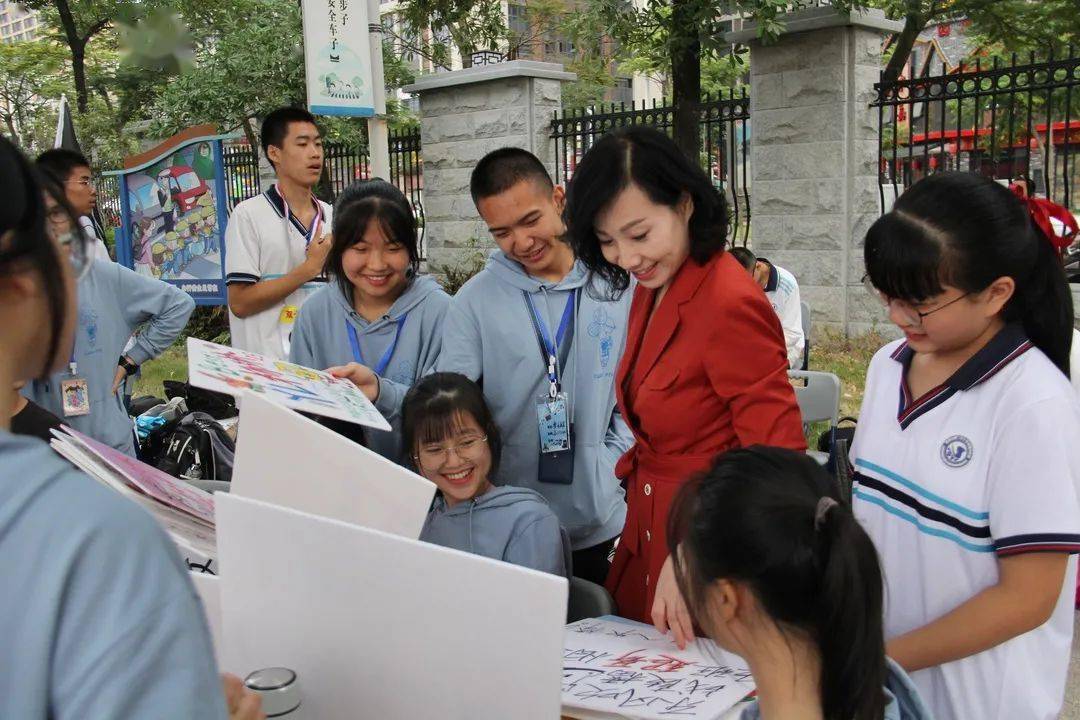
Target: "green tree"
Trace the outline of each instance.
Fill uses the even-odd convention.
[[[403,0],[398,9],[405,23],[409,38],[415,41],[416,49],[442,67],[449,67],[451,50],[455,46],[460,53],[463,67],[471,67],[471,54],[483,49],[495,50],[506,35],[506,26],[500,0]]]
[[[51,41],[45,40],[39,42],[25,42],[10,44],[0,44],[0,118],[13,141],[29,152],[38,152],[52,145],[48,127],[50,121],[54,132],[56,119],[52,99],[58,99],[62,93],[70,89],[61,74],[66,54],[64,48]],[[38,122],[45,116],[47,122]]]

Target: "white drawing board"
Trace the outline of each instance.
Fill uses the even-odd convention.
[[[554,720],[559,714],[567,583],[564,578],[232,495],[216,497],[225,670],[243,676],[260,667],[287,666],[298,673],[306,716],[334,720],[360,717],[408,720],[433,717],[448,720]]]
[[[433,483],[305,417],[263,396],[245,391],[242,397],[238,437],[231,488],[233,494],[415,539],[419,536],[436,489]]]
[[[195,386],[236,396],[245,390],[277,399],[283,404],[301,411],[351,422],[387,431],[392,427],[359,389],[349,381],[333,377],[324,372],[237,349],[189,337],[187,342],[189,382]]]
[[[202,604],[213,643],[217,663],[220,667],[223,661],[222,650],[222,626],[219,578],[212,574],[200,572],[191,572],[190,577]]]

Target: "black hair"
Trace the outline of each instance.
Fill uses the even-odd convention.
[[[786,449],[756,446],[719,455],[706,472],[692,479],[680,489],[669,516],[668,548],[681,562],[675,563],[677,583],[699,627],[709,630],[707,593],[714,582],[723,579],[746,584],[762,607],[784,632],[800,632],[816,644],[821,654],[821,696],[825,720],[881,720],[884,714],[886,669],[883,623],[883,581],[875,546],[843,502],[831,477],[809,456]]]
[[[689,221],[690,257],[698,263],[704,263],[726,247],[727,211],[726,201],[701,168],[690,160],[665,134],[643,125],[617,129],[602,137],[583,157],[568,186],[565,216],[569,228],[568,237],[575,254],[589,270],[605,279],[617,295],[629,286],[629,275],[624,269],[606,262],[595,232],[596,217],[629,185],[636,185],[655,203],[674,208],[688,195],[693,201],[693,211]]]
[[[1073,322],[1073,304],[1064,269],[1054,247],[1032,220],[1025,204],[1006,188],[983,176],[962,172],[937,173],[917,182],[899,197],[890,212],[877,220],[866,233],[864,255],[866,271],[875,288],[888,297],[918,304],[941,293],[947,284],[968,293],[980,293],[1001,276],[1012,277],[1017,288],[1003,310],[1004,321],[1021,323],[1028,337],[1055,365],[1068,375]]]
[[[265,157],[273,166],[273,161],[269,158],[268,150],[270,146],[281,148],[287,135],[290,123],[309,123],[318,127],[314,117],[311,113],[302,108],[286,106],[274,110],[267,114],[262,123],[260,134],[260,142]]]
[[[342,267],[343,257],[347,250],[361,240],[370,223],[378,222],[388,242],[401,244],[406,249],[410,262],[410,278],[418,272],[420,263],[416,223],[412,208],[405,196],[396,186],[380,178],[353,182],[338,197],[334,205],[332,234],[333,243],[325,262],[325,273],[334,275],[339,286],[346,297],[352,297],[353,287],[345,275]]]
[[[61,183],[66,182],[74,171],[80,168],[89,168],[90,164],[83,154],[74,151],[62,148],[46,150],[38,156],[35,162],[40,170],[53,176]]]
[[[743,247],[732,247],[728,252],[747,270],[752,272],[758,259],[753,252],[747,248]]]
[[[50,340],[45,363],[39,376],[47,377],[57,353],[65,320],[66,296],[60,264],[63,259],[56,244],[49,239],[46,229],[46,211],[42,188],[42,177],[22,154],[9,140],[0,135],[0,187],[5,188],[6,200],[0,206],[0,268],[0,275],[23,271],[27,265],[38,272],[48,304],[50,321]],[[60,205],[67,209],[74,227],[78,227],[61,189],[55,187],[51,193]]]
[[[550,191],[555,187],[548,171],[536,156],[526,150],[515,147],[504,147],[488,153],[476,165],[471,173],[470,190],[474,202],[500,194],[522,181],[529,180],[539,184],[541,188]]]
[[[493,478],[497,472],[501,456],[501,434],[479,385],[462,374],[449,372],[438,372],[422,377],[407,393],[402,406],[402,430],[403,446],[413,469],[417,469],[415,456],[419,445],[430,442],[440,442],[451,436],[458,425],[461,416],[466,413],[472,416],[485,433],[492,460],[489,478]]]

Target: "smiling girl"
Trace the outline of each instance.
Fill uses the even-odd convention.
[[[367,440],[371,449],[396,462],[402,462],[398,415],[402,397],[415,380],[433,367],[441,346],[441,326],[450,298],[430,276],[416,276],[420,260],[413,213],[405,196],[391,184],[379,179],[354,183],[341,194],[334,207],[333,244],[327,256],[326,271],[335,280],[312,295],[301,309],[292,334],[290,361],[317,369],[354,364],[364,367],[366,381],[357,383],[395,427],[391,432],[368,430]]]
[[[941,173],[914,184],[866,234],[865,257],[868,285],[905,337],[881,349],[871,362],[852,458],[856,471],[854,510],[880,552],[887,588],[885,627],[889,655],[908,670],[937,718],[944,720],[1026,718],[1041,720],[1057,717],[1062,704],[1072,636],[1075,553],[1080,547],[1080,408],[1067,380],[1073,311],[1063,269],[1049,238],[1033,220],[1029,207],[1003,187],[983,177],[965,173]]]
[[[420,535],[421,540],[559,575],[567,575],[566,558],[569,553],[568,539],[544,497],[530,489],[509,486],[494,487],[491,480],[498,468],[501,450],[501,436],[478,385],[463,375],[455,373],[435,373],[420,380],[407,395],[402,412],[404,444],[417,471],[437,486],[439,492]]]

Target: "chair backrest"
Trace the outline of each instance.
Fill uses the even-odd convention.
[[[804,424],[828,420],[831,428],[836,426],[839,416],[840,393],[841,387],[839,378],[835,374],[817,371],[790,371],[788,377],[805,380],[805,386],[796,383],[794,388]]]
[[[809,354],[811,345],[810,341],[811,333],[811,312],[810,307],[807,302],[801,300],[801,324],[804,337],[804,345],[802,370],[809,370]]]
[[[567,624],[583,619],[615,614],[616,608],[612,597],[604,587],[593,582],[576,577],[571,577],[569,583],[569,590],[567,616]]]

